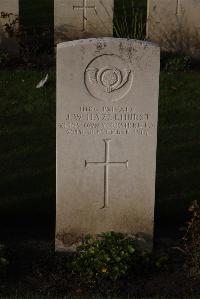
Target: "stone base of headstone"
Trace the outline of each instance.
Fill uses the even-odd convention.
[[[58,233],[56,234],[55,243],[55,248],[57,252],[75,252],[77,247],[83,243],[85,236],[85,234],[81,234],[77,235],[67,233],[63,232],[65,233]],[[124,237],[128,237],[135,241],[135,245],[139,250],[146,251],[150,252],[152,249],[152,237],[149,237],[149,235],[142,234],[133,235],[135,234],[128,234],[124,231]],[[95,238],[99,239],[99,234],[89,234],[91,235]]]

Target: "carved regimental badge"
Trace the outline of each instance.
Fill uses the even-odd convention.
[[[116,55],[112,54],[104,55],[99,56],[90,62],[85,71],[85,84],[90,94],[97,99],[104,101],[117,101],[121,99],[128,93],[130,89],[132,84],[133,76],[131,71],[127,63],[123,59]]]

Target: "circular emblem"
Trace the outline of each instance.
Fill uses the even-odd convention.
[[[117,101],[123,98],[129,91],[132,85],[133,77],[132,73],[127,63],[123,59],[116,55],[112,54],[106,54],[97,57],[89,63],[85,71],[85,84],[87,89],[91,95],[97,99],[104,101]]]

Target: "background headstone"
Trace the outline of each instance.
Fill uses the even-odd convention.
[[[154,213],[156,158],[157,126],[159,75],[159,46],[146,42],[126,39],[102,38],[68,42],[59,44],[57,50],[57,209],[56,232],[56,249],[68,249],[80,240],[87,233],[95,234],[107,231],[138,234],[149,240],[148,246],[152,247]]]
[[[1,0],[0,3],[0,49],[6,50],[9,54],[13,55],[17,55],[19,53],[19,49],[17,40],[13,37],[9,36],[9,35],[6,31],[5,33],[5,28],[4,26],[6,23],[11,24],[17,17],[18,19],[19,11],[19,0]],[[4,18],[2,17],[2,13],[6,13],[13,14],[8,18]],[[18,24],[15,24],[13,28],[17,29]]]
[[[114,0],[54,0],[54,16],[55,38],[55,44],[64,41],[92,37],[113,36],[113,20]]]
[[[175,51],[181,51],[200,58],[200,1],[198,0],[148,0],[148,9],[147,18],[148,22],[147,29],[147,35],[148,39],[159,43],[164,50]]]

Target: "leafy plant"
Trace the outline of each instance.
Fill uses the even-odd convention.
[[[194,201],[189,210],[192,214],[191,220],[188,223],[188,225],[186,233],[184,237],[185,248],[185,252],[187,256],[185,266],[189,273],[189,276],[194,278],[195,279],[200,279],[200,202],[198,201]]]
[[[0,18],[4,20],[3,28],[4,30],[8,35],[8,36],[12,37],[12,36],[16,35],[17,31],[18,23],[19,25],[19,19],[17,15],[12,13],[6,12],[1,12]]]
[[[135,245],[135,240],[120,233],[110,232],[99,234],[97,238],[95,238],[90,235],[86,236],[86,237],[81,245],[77,247],[77,252],[74,260],[72,265],[73,271],[79,275],[83,281],[90,282],[97,282],[105,278],[114,281],[117,279],[126,275],[131,265],[137,257]]]

